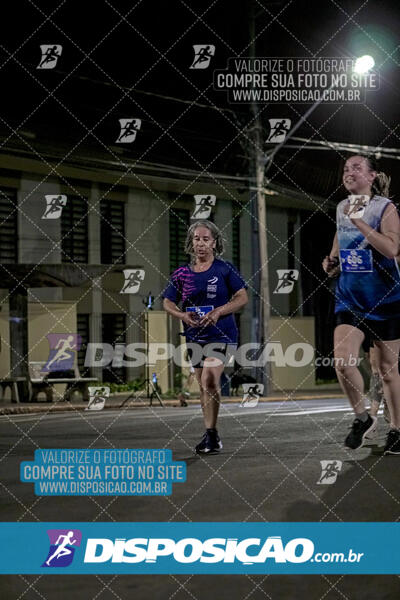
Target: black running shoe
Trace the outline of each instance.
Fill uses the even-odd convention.
[[[366,423],[357,418],[354,420],[349,434],[345,440],[345,446],[352,449],[356,449],[361,448],[364,444],[365,439],[368,438],[368,433],[370,436],[376,427],[377,418],[369,415]]]
[[[212,453],[216,453],[220,451],[223,446],[216,429],[207,429],[202,439],[199,444],[195,448],[195,452],[198,454]]]
[[[400,455],[400,431],[391,429],[388,433],[387,439],[384,450],[384,454],[387,455],[391,454],[396,455]]]

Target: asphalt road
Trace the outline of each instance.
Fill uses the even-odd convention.
[[[7,415],[0,417],[0,455],[1,521],[326,521],[398,521],[400,514],[400,497],[399,458],[382,456],[386,427],[381,415],[377,439],[369,446],[355,452],[343,448],[343,440],[353,418],[344,399],[332,399],[295,402],[263,403],[254,408],[228,404],[221,408],[219,428],[224,447],[220,455],[198,457],[193,454],[193,448],[204,432],[199,406],[180,408],[151,408],[51,414]],[[397,599],[400,595],[400,578],[396,576],[244,576],[73,576],[24,576],[0,577],[0,597],[7,599],[121,599],[135,598],[170,599],[231,598],[235,600],[259,599],[282,600],[303,599],[312,600],[355,599]],[[35,448],[171,448],[174,460],[187,461],[187,482],[174,485],[172,497],[36,497],[31,483],[19,483],[19,465],[22,460],[32,460]],[[322,460],[343,462],[336,482],[330,485],[319,484]]]

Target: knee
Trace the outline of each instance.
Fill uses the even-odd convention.
[[[353,371],[357,364],[357,360],[353,365],[354,362],[347,357],[341,356],[335,356],[335,369],[338,375],[345,377]]]
[[[212,375],[208,374],[201,377],[201,386],[202,390],[207,392],[210,394],[214,394],[219,391],[218,382]]]
[[[393,381],[398,375],[398,367],[397,362],[393,364],[392,362],[381,361],[379,364],[379,373],[382,380],[387,383]]]

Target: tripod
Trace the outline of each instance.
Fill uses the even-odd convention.
[[[146,398],[149,398],[149,406],[152,406],[153,400],[156,397],[161,407],[165,407],[159,394],[157,382],[154,382],[152,378],[150,378],[150,366],[147,359],[145,369],[145,379],[140,383],[140,388],[146,387]],[[151,310],[151,305],[147,302],[144,301],[145,307],[144,316],[145,328],[146,350],[146,355],[148,360],[149,352],[149,310]],[[131,399],[135,400],[139,400],[141,398],[135,393],[137,392],[132,392],[122,403],[119,408],[121,408]]]
[[[158,390],[156,386],[150,378],[146,377],[141,384],[141,387],[144,387],[146,384],[146,398],[149,398],[149,406],[152,406],[153,400],[155,397],[163,408],[164,405],[160,396]],[[123,408],[126,403],[131,399],[135,401],[140,399],[144,396],[137,395],[137,392],[132,392],[122,403],[119,408]],[[151,387],[151,392],[149,391]]]

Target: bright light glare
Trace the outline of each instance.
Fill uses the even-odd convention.
[[[372,56],[368,55],[364,55],[364,56],[357,58],[356,63],[355,61],[354,72],[357,73],[362,74],[367,72],[371,69],[372,69],[375,64],[375,62]]]

